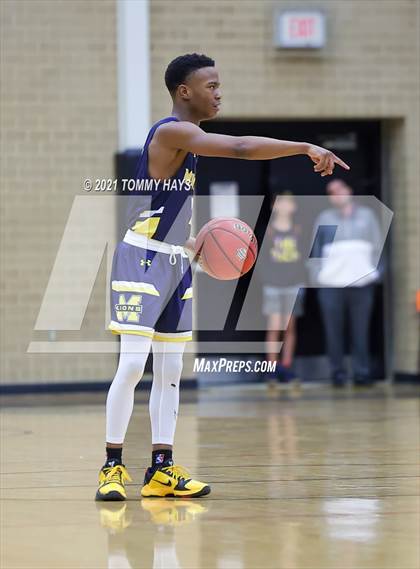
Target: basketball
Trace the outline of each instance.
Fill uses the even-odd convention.
[[[236,218],[216,218],[205,224],[199,232],[196,238],[195,251],[199,256],[198,262],[204,271],[211,276],[220,280],[231,280],[239,278],[250,270],[254,264],[257,256],[258,247],[256,238],[251,228],[244,222]]]

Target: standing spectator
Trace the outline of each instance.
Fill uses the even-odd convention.
[[[369,342],[369,330],[374,298],[374,283],[378,280],[379,274],[372,262],[382,244],[379,224],[372,209],[357,204],[354,199],[352,188],[342,179],[334,179],[325,187],[332,207],[320,213],[315,226],[317,235],[311,256],[320,259],[312,264],[314,284],[323,286],[317,290],[326,333],[327,350],[331,366],[333,386],[342,387],[346,382],[346,375],[343,363],[344,353],[345,327],[346,311],[350,322],[352,365],[355,385],[368,385],[372,383],[370,365]]]
[[[276,372],[268,375],[269,384],[273,384],[278,380],[286,382],[295,378],[293,364],[296,342],[296,318],[302,315],[304,293],[305,271],[301,246],[301,233],[300,228],[295,221],[295,216],[297,208],[296,200],[290,192],[285,192],[274,198],[271,219],[265,235],[263,250],[263,261],[261,265],[263,286],[263,313],[267,318],[267,360],[272,361],[277,361],[278,352],[271,347],[279,341],[280,331],[285,330],[284,341],[280,356],[280,363],[277,367]]]

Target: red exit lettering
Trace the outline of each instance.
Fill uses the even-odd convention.
[[[315,23],[314,18],[306,18],[292,17],[289,21],[289,33],[290,37],[294,39],[303,38],[307,38],[311,37],[314,33]]]

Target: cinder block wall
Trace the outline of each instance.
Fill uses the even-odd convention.
[[[84,178],[113,177],[113,156],[117,146],[116,1],[53,0],[2,0],[1,5],[1,173],[1,225],[2,287],[1,292],[2,320],[1,341],[2,363],[0,378],[2,383],[108,380],[115,370],[116,356],[95,354],[41,355],[25,353],[30,340],[48,340],[47,333],[32,331],[74,197],[83,193],[82,182]],[[55,340],[87,339],[112,341],[112,336],[104,330],[104,270],[99,276],[83,326],[83,334],[58,332]]]
[[[394,211],[392,264],[394,337],[394,368],[401,372],[418,373],[419,317],[415,310],[415,290],[419,287],[420,257],[418,250],[420,238],[419,175],[418,165],[419,147],[419,83],[418,64],[419,42],[419,3],[411,0],[331,0],[283,2],[279,1],[218,0],[202,1],[179,0],[174,10],[171,0],[151,0],[152,106],[153,120],[170,112],[170,99],[163,85],[164,70],[170,60],[183,53],[195,51],[206,53],[215,59],[221,75],[223,95],[223,108],[219,118],[286,118],[317,119],[375,118],[389,121],[391,160],[390,174],[391,206]],[[274,8],[300,8],[322,8],[328,17],[328,46],[320,57],[302,54],[298,56],[285,52],[277,52],[272,46],[272,17]]]

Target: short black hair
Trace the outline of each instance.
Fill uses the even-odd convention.
[[[178,86],[183,83],[192,72],[204,67],[215,67],[215,61],[203,54],[191,53],[193,54],[186,54],[178,57],[169,63],[165,73],[165,83],[171,95],[175,92]]]

